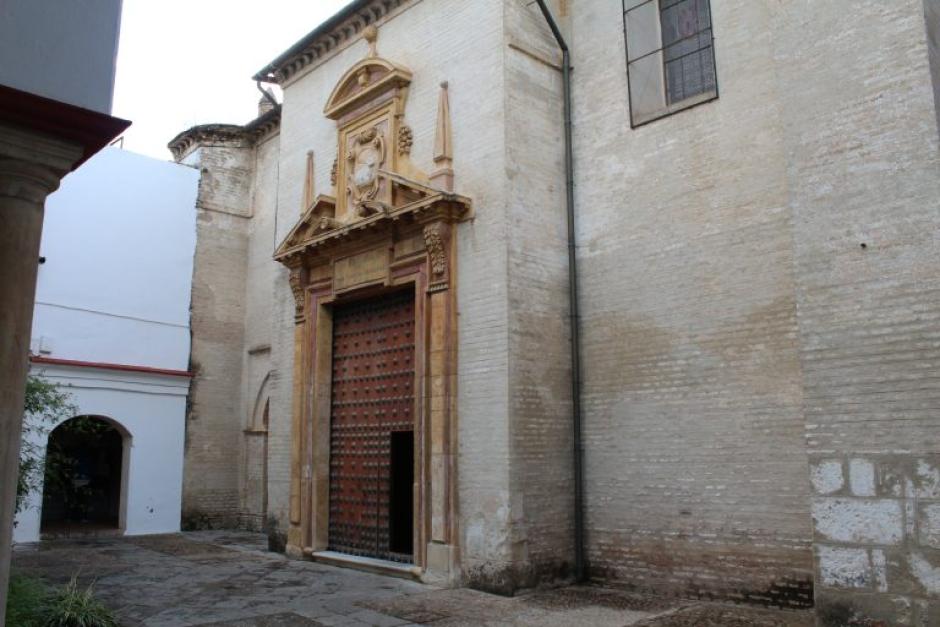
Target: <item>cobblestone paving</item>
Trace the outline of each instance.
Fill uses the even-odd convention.
[[[763,611],[709,604],[656,599],[590,587],[579,587],[538,591],[513,598],[499,597],[467,589],[447,590],[403,580],[286,558],[266,551],[264,536],[237,532],[200,532],[174,535],[131,538],[104,537],[47,541],[37,545],[15,547],[14,571],[39,576],[53,583],[63,583],[77,573],[83,582],[94,581],[99,598],[116,611],[123,625],[157,627],[263,627],[372,626],[385,627],[427,624],[437,627],[530,625],[535,626],[650,627],[811,627],[811,614]]]

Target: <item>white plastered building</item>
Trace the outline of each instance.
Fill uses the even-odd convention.
[[[187,394],[189,390],[190,299],[195,238],[195,203],[199,173],[190,167],[160,161],[109,147],[65,179],[59,191],[49,197],[42,243],[31,344],[31,370],[66,388],[80,416],[94,416],[112,425],[122,437],[119,515],[115,531],[128,535],[175,532],[179,530]],[[39,541],[42,528],[43,495],[36,491],[18,517],[14,535],[15,542]],[[46,425],[49,430],[35,442],[44,451],[51,431],[59,425]]]

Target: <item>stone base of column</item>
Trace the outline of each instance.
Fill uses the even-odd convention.
[[[459,584],[459,570],[457,560],[457,548],[453,545],[434,542],[427,544],[426,553],[427,561],[423,581],[430,584],[445,586],[455,586]]]

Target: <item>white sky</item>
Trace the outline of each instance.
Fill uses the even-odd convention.
[[[115,85],[113,115],[131,120],[133,124],[125,134],[124,149],[166,160],[172,158],[166,144],[178,133],[196,124],[215,123],[245,124],[256,116],[260,94],[250,77],[346,4],[346,0],[124,0]]]

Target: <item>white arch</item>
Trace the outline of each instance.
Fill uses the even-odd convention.
[[[186,405],[189,382],[187,378],[147,373],[115,371],[66,366],[50,365],[42,368],[44,376],[52,382],[66,387],[77,410],[76,415],[89,415],[105,419],[125,435],[122,478],[121,525],[125,535],[137,535],[178,532],[180,528],[180,511],[182,495]],[[18,543],[33,542],[40,540],[40,506],[41,492],[28,495],[28,509],[17,515],[17,526],[14,531],[14,541]],[[31,439],[44,457],[48,432]]]

